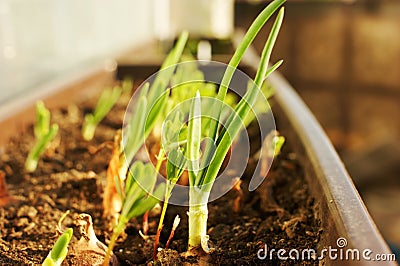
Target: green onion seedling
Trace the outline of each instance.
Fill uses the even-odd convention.
[[[53,124],[50,128],[50,111],[47,109],[42,101],[38,101],[36,104],[36,113],[37,119],[36,123],[34,127],[34,133],[36,140],[35,146],[31,149],[25,162],[25,168],[27,172],[33,172],[36,170],[40,156],[44,153],[49,143],[53,140],[56,135],[58,131],[58,124]]]
[[[121,213],[119,217],[117,225],[114,227],[113,232],[104,261],[104,265],[108,265],[113,248],[118,237],[124,231],[127,224],[132,218],[142,215],[147,211],[153,208],[162,196],[164,192],[165,188],[163,183],[161,184],[154,190],[156,184],[157,174],[162,163],[158,163],[155,170],[151,163],[144,164],[140,161],[136,161],[132,166],[125,183],[125,188],[124,192],[120,191],[119,193],[124,194]],[[163,161],[159,157],[159,161]]]
[[[109,195],[103,202],[105,213],[113,217],[118,217],[118,214],[113,206],[117,205],[121,206],[122,197],[120,197],[120,202],[116,203],[115,190],[122,191],[124,181],[127,177],[129,166],[136,154],[142,146],[144,140],[150,133],[160,116],[161,116],[166,105],[167,95],[165,92],[175,69],[175,66],[179,61],[183,52],[188,36],[188,32],[183,32],[179,38],[175,46],[170,52],[161,66],[161,71],[156,77],[151,87],[147,82],[142,88],[131,117],[127,123],[123,138],[114,147],[115,154],[112,158],[109,164],[110,171],[107,172],[107,180],[113,180],[115,184],[111,185],[107,184],[105,194]],[[124,140],[124,146],[122,143]]]
[[[52,249],[42,264],[44,266],[60,266],[66,257],[68,252],[68,245],[72,237],[73,232],[73,228],[68,228],[57,240]]]
[[[143,144],[143,140],[147,137],[155,125],[160,115],[162,114],[165,107],[168,94],[165,92],[171,78],[180,59],[184,49],[188,36],[188,32],[183,32],[179,38],[175,46],[167,56],[162,65],[161,70],[151,85],[147,84],[143,87],[139,96],[137,104],[130,121],[127,124],[127,129],[124,133],[124,142],[125,140],[124,150],[121,156],[121,163],[119,173],[120,178],[125,179],[129,165],[140,148]]]
[[[234,139],[243,126],[243,122],[251,110],[259,94],[259,89],[268,75],[281,65],[281,60],[269,69],[268,65],[271,53],[283,20],[284,8],[280,9],[263,50],[259,67],[253,85],[236,106],[234,112],[230,115],[223,129],[219,131],[218,119],[212,120],[209,135],[214,141],[216,147],[215,150],[206,147],[202,156],[205,161],[211,162],[203,168],[200,168],[199,162],[200,152],[201,130],[201,109],[200,100],[197,96],[192,103],[189,124],[187,147],[188,158],[191,164],[189,172],[190,191],[189,192],[189,251],[200,248],[207,252],[211,251],[208,247],[207,222],[208,215],[207,204],[211,189],[231,145]],[[275,0],[266,7],[255,20],[244,37],[234,54],[224,75],[218,92],[217,101],[214,107],[212,117],[217,118],[221,116],[223,102],[227,93],[227,89],[234,73],[235,68],[237,67],[245,51],[253,40],[261,28],[272,15],[284,2],[284,0]]]
[[[157,258],[157,252],[159,241],[160,236],[166,212],[173,189],[175,185],[185,170],[186,162],[187,161],[184,155],[184,150],[183,152],[179,146],[169,152],[167,162],[167,173],[165,189],[164,201],[162,210],[157,231],[156,238],[154,243],[154,247],[153,256],[155,261]],[[180,129],[173,126],[181,124],[175,122],[174,125],[171,121],[167,121],[166,128],[176,131],[169,134],[179,136]],[[177,120],[180,114],[178,111],[175,116],[175,121]]]
[[[94,136],[96,128],[98,125],[110,111],[117,101],[122,92],[122,88],[118,86],[113,87],[115,88],[107,88],[103,90],[98,101],[93,113],[86,114],[84,118],[84,122],[82,128],[82,135],[85,140],[88,141],[92,140]],[[129,85],[125,85],[126,87]]]
[[[206,232],[207,228],[204,224],[207,225],[207,221],[208,213],[207,204],[209,196],[209,191],[205,190],[198,186],[196,186],[197,177],[199,173],[200,141],[201,143],[201,101],[198,91],[196,97],[193,99],[190,110],[188,126],[187,156],[190,164],[188,174],[189,172],[189,182],[190,186],[189,195],[189,209],[188,213],[189,219],[189,249],[200,246],[207,252],[210,252],[207,245],[208,237]]]
[[[153,259],[157,260],[157,253],[161,231],[163,227],[165,215],[173,189],[175,185],[183,173],[186,168],[185,148],[187,137],[187,126],[180,127],[183,114],[178,110],[172,119],[165,121],[164,127],[165,132],[162,136],[162,141],[164,148],[168,154],[167,167],[166,187],[163,206],[160,218],[154,245]],[[189,55],[182,56],[183,62],[176,67],[176,72],[171,79],[171,93],[165,111],[165,115],[173,109],[179,104],[196,96],[197,91],[203,97],[216,97],[216,88],[215,84],[204,82],[204,74],[198,68],[194,58]],[[236,101],[235,95],[226,95],[225,103],[232,107]],[[207,119],[203,119],[205,123],[202,123],[202,128],[201,132],[206,136],[209,126]],[[173,231],[170,237],[172,240]],[[167,248],[171,240],[166,245]]]

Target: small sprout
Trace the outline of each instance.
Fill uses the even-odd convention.
[[[47,266],[59,266],[63,262],[66,257],[68,253],[68,245],[72,237],[73,232],[73,228],[68,228],[57,240],[52,249],[42,264],[42,265]]]
[[[274,145],[275,143],[274,153],[274,157],[275,157],[280,154],[281,150],[282,147],[285,141],[285,137],[276,135],[273,140]]]
[[[158,259],[157,258],[157,253],[161,232],[164,224],[163,223],[171,194],[174,187],[179,179],[182,175],[185,169],[186,161],[184,154],[179,146],[177,147],[169,151],[167,163],[167,174],[163,207],[160,218],[156,236],[154,244],[153,255],[154,260]],[[167,131],[168,130],[170,131],[166,134],[171,136],[167,138],[167,146],[169,142],[170,143],[179,142],[174,140],[179,139],[182,132],[179,127],[175,126],[180,124],[179,119],[180,114],[178,111],[173,119],[174,123],[167,123],[172,121],[166,121],[165,126]]]
[[[174,220],[173,224],[172,231],[175,231],[179,224],[181,219],[180,219],[179,215],[177,215]]]
[[[108,265],[115,243],[120,234],[124,231],[127,224],[132,218],[142,215],[153,208],[162,196],[164,191],[164,184],[161,184],[154,190],[156,184],[157,174],[162,163],[159,163],[155,170],[151,163],[145,164],[137,160],[132,166],[126,181],[122,206],[122,210],[117,224],[114,228],[112,236],[109,244],[104,262],[104,265]],[[160,157],[159,161],[164,160]]]
[[[129,77],[126,77],[122,82],[121,86],[122,88],[122,93],[130,93],[133,88],[133,79]]]
[[[283,136],[279,136],[279,132],[278,132],[274,130],[269,133],[266,137],[263,142],[262,147],[254,156],[259,158],[259,159],[261,163],[259,176],[261,177],[265,177],[268,173],[269,167],[273,159],[279,154],[282,147],[285,141],[285,139]]]
[[[90,114],[85,115],[84,122],[82,128],[82,135],[85,140],[89,141],[93,139],[97,125],[100,123],[113,107],[117,101],[122,91],[122,87],[117,86],[112,89],[110,88],[104,89],[98,101],[95,109],[93,113],[88,113]]]
[[[149,235],[142,233],[141,229],[140,231],[139,229],[139,234],[143,239],[143,240],[147,241],[149,239]]]
[[[190,187],[189,196],[189,251],[200,248],[207,253],[211,251],[207,245],[208,238],[207,231],[207,221],[208,215],[207,204],[211,189],[224,161],[227,154],[235,138],[242,128],[243,122],[250,112],[259,97],[259,89],[269,74],[281,65],[281,60],[270,68],[268,67],[270,56],[283,20],[284,8],[281,8],[273,25],[263,50],[258,70],[254,79],[254,84],[249,88],[244,96],[236,106],[233,113],[229,117],[225,124],[225,127],[219,130],[218,119],[211,119],[209,133],[209,137],[213,140],[210,144],[215,144],[215,150],[206,147],[202,156],[207,162],[207,166],[199,171],[198,162],[198,155],[200,152],[201,120],[196,118],[202,114],[200,107],[196,108],[196,101],[193,102],[192,109],[196,115],[189,115],[189,128],[187,145],[188,157],[192,164],[189,174]],[[275,0],[268,5],[253,22],[231,59],[222,79],[218,92],[217,99],[220,100],[215,103],[210,118],[217,118],[221,116],[223,108],[222,103],[227,95],[228,87],[235,70],[239,63],[245,51],[254,39],[261,28],[272,15],[284,2],[284,0]],[[208,158],[212,158],[208,164]]]
[[[233,190],[237,192],[237,196],[233,202],[233,210],[236,214],[237,213],[240,211],[241,203],[243,196],[243,192],[241,188],[241,186],[242,180],[238,177],[236,178],[234,178],[233,181],[234,183]]]
[[[62,227],[62,223],[67,216],[68,216],[70,212],[68,209],[61,217],[58,222],[56,229],[57,233],[61,235],[63,232]]]
[[[55,137],[58,131],[58,124],[53,124],[50,128],[50,112],[45,106],[43,102],[40,101],[36,103],[36,113],[37,119],[36,123],[34,127],[34,133],[36,140],[36,144],[29,153],[25,163],[25,168],[27,172],[33,172],[36,170],[40,156],[43,154],[49,144]]]
[[[171,243],[175,232],[179,224],[181,219],[180,219],[179,215],[177,215],[174,220],[172,229],[170,235],[166,244],[165,249],[168,249],[170,244]]]

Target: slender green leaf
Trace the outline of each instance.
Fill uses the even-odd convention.
[[[119,98],[122,92],[122,87],[117,86],[112,89],[108,88],[104,89],[100,96],[96,106],[92,114],[87,114],[84,119],[84,122],[82,128],[82,135],[84,139],[88,141],[94,138],[95,130],[98,125],[104,118],[109,112],[115,104]]]
[[[154,195],[150,195],[146,198],[142,198],[138,201],[136,202],[134,207],[130,212],[128,216],[129,217],[135,217],[139,216],[143,214],[147,211],[151,209],[155,206],[155,204],[159,202],[159,199],[161,199],[164,193],[165,189],[165,184],[161,183],[156,189],[153,194]]]
[[[178,62],[182,54],[188,38],[188,32],[183,32],[179,38],[176,45],[167,56],[161,68],[162,71],[159,72],[150,87],[147,83],[141,91],[140,98],[142,102],[133,112],[132,120],[127,125],[129,134],[125,145],[125,159],[121,158],[121,162],[128,164],[132,161],[134,156],[143,144],[145,139],[153,128],[158,118],[163,112],[163,110],[167,104],[168,96],[168,91],[165,91],[169,83]],[[122,171],[122,175],[127,174]],[[144,108],[144,103],[146,103]],[[126,169],[127,167],[122,168]]]
[[[144,125],[146,118],[147,101],[146,97],[140,97],[140,98],[137,104],[137,107],[131,121],[128,125],[128,131],[127,129],[128,134],[126,144],[124,145],[125,151],[125,155],[128,163],[133,160],[133,158],[144,142]]]
[[[221,104],[224,100],[227,93],[228,87],[236,69],[240,62],[245,52],[250,45],[253,41],[257,34],[272,15],[286,0],[278,0],[270,3],[257,17],[251,25],[245,35],[243,39],[237,48],[229,63],[227,68],[222,79],[221,84],[218,91],[218,95],[217,99],[221,101],[220,102],[216,102],[212,117],[216,120],[211,120],[210,137],[215,140],[217,135],[219,117],[221,112],[222,106]]]
[[[167,167],[167,178],[174,186],[178,180],[183,173],[185,169],[186,161],[186,159],[183,152],[178,148],[171,151],[168,156]]]
[[[175,46],[167,56],[163,63],[161,67],[162,72],[161,70],[156,77],[153,83],[149,92],[148,99],[151,107],[163,92],[168,84],[175,70],[175,65],[179,62],[188,38],[188,32],[184,31],[180,36]]]
[[[203,183],[204,184],[212,184],[215,179],[232,142],[238,132],[243,125],[243,121],[253,105],[259,93],[259,88],[266,77],[266,75],[271,72],[268,69],[268,62],[280,28],[282,23],[284,12],[284,8],[281,8],[270,33],[262,53],[260,65],[255,78],[255,82],[252,89],[247,91],[245,95],[241,100],[232,115],[233,116],[229,123],[227,123],[227,130],[217,138],[217,148],[213,159],[207,169]],[[210,185],[208,189],[211,189]]]

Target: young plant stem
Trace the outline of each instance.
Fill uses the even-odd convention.
[[[159,241],[162,229],[164,225],[164,221],[166,212],[173,187],[176,184],[171,182],[168,178],[166,180],[166,184],[164,200],[163,206],[158,226],[155,240],[154,245],[153,256],[154,260],[157,260],[157,251],[159,243]],[[164,157],[164,153],[163,149],[160,149],[160,154],[157,156],[165,158]],[[157,166],[158,168],[157,172],[158,172],[160,167],[161,167],[161,163],[160,165],[158,160]]]
[[[207,205],[210,192],[201,185],[198,185],[199,169],[199,158],[201,138],[201,100],[199,92],[197,90],[196,96],[192,101],[190,109],[188,127],[188,134],[187,151],[190,167],[188,172],[189,174],[189,181],[190,185],[189,192],[189,209],[188,213],[189,223],[189,230],[188,251],[194,250],[198,247],[202,247],[205,252],[209,252],[210,251],[207,244],[208,240],[207,231],[207,226],[208,212]]]
[[[103,266],[108,266],[110,261],[112,251],[115,245],[117,239],[124,229],[126,224],[128,222],[127,220],[125,224],[119,222],[116,228],[118,229],[114,230],[110,240],[103,264]],[[121,221],[121,219],[118,220]]]
[[[189,210],[188,214],[189,224],[189,231],[188,250],[190,251],[199,247],[202,247],[205,252],[209,252],[210,250],[207,245],[208,239],[207,231],[207,227],[208,211],[207,206],[209,195],[210,193],[196,186],[191,186],[189,193]]]
[[[165,246],[165,249],[168,249],[170,244],[172,241],[175,231],[178,226],[180,222],[180,218],[179,215],[177,215],[174,220],[172,229],[171,230],[170,235]]]
[[[157,251],[159,243],[159,241],[162,229],[164,225],[164,221],[166,212],[168,206],[170,195],[170,191],[173,189],[170,189],[171,183],[167,178],[166,183],[166,185],[165,196],[162,210],[158,226],[154,244],[153,257],[154,260],[157,260]]]
[[[42,101],[38,101],[36,104],[36,122],[34,126],[34,134],[36,141],[35,146],[31,149],[25,162],[25,170],[28,172],[33,172],[36,170],[40,156],[44,153],[47,147],[56,135],[58,131],[58,125],[54,124],[50,127],[50,111],[47,109]]]
[[[170,244],[172,241],[175,231],[176,230],[172,230],[165,246],[165,249],[168,249]]]
[[[158,154],[156,157],[157,161],[155,169],[155,176],[156,178],[161,168],[162,164],[165,159],[165,156],[164,151],[161,147]],[[152,193],[152,192],[153,191],[149,192]]]
[[[159,242],[160,236],[163,226],[163,223],[160,228],[160,225],[157,229],[156,237],[155,239],[153,253],[153,260],[156,261],[157,259],[157,254]]]

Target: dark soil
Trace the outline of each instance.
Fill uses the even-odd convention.
[[[63,227],[74,227],[74,236],[70,244],[70,251],[77,241],[78,233],[73,223],[73,217],[80,213],[89,213],[92,217],[96,234],[99,240],[107,244],[110,237],[106,224],[102,216],[102,194],[106,178],[106,171],[112,151],[106,148],[94,154],[93,151],[104,142],[112,142],[116,130],[121,127],[123,116],[129,97],[124,97],[98,127],[93,141],[87,142],[82,139],[80,130],[84,113],[90,111],[95,104],[95,99],[80,106],[72,105],[62,110],[52,110],[52,121],[59,124],[60,130],[57,138],[41,160],[36,173],[26,174],[23,169],[25,158],[34,141],[32,126],[12,139],[1,153],[0,170],[5,172],[9,192],[15,200],[7,206],[0,208],[0,265],[21,265],[42,263],[57,238],[56,227],[59,219],[66,210],[71,211],[63,223]],[[286,143],[282,153],[275,162],[262,186],[253,193],[248,193],[245,176],[242,186],[244,195],[241,199],[241,207],[238,213],[233,212],[233,205],[238,196],[238,191],[233,191],[209,205],[208,231],[214,252],[202,259],[212,265],[288,265],[294,264],[317,265],[319,261],[279,261],[274,254],[273,260],[260,260],[257,256],[257,251],[267,245],[269,249],[297,249],[316,248],[321,233],[319,223],[314,212],[314,202],[309,193],[302,168],[290,148],[290,143]],[[166,243],[174,217],[179,214],[182,220],[176,232],[169,250],[160,251],[158,264],[173,265],[199,263],[198,258],[184,256],[187,246],[187,216],[185,207],[169,206],[164,228],[161,237],[161,248]],[[152,261],[153,236],[146,241],[139,236],[138,232],[141,228],[141,218],[130,222],[126,230],[126,236],[117,243],[114,252],[122,265],[143,265]],[[149,218],[149,234],[154,236],[159,216]],[[73,264],[74,256],[72,251],[63,264],[68,265]]]

